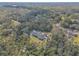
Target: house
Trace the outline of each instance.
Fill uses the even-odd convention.
[[[45,34],[40,31],[33,30],[31,33],[31,35],[32,35],[42,40],[47,39],[48,38],[47,34]]]

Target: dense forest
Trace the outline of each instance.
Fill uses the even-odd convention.
[[[0,56],[78,56],[79,54],[79,7],[77,6],[44,6],[46,5],[42,6],[38,6],[40,5],[34,6],[30,6],[32,5],[28,6],[24,5],[20,6],[16,5],[7,5],[7,4],[0,7]]]

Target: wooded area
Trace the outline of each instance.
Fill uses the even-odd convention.
[[[10,5],[6,5],[5,7],[5,5],[0,8],[0,56],[9,56],[7,55],[12,56],[78,56],[79,54],[79,8],[78,6],[74,7],[76,6],[55,6],[57,7],[53,6],[27,6],[29,7],[24,6]]]

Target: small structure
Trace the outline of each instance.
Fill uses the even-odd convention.
[[[42,40],[47,39],[48,38],[47,34],[45,34],[40,31],[33,30],[31,33],[31,35],[32,35]]]

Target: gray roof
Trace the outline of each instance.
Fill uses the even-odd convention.
[[[41,31],[37,31],[33,30],[31,33],[31,35],[35,36],[40,39],[43,40],[43,39],[47,39],[47,35],[42,33]]]

